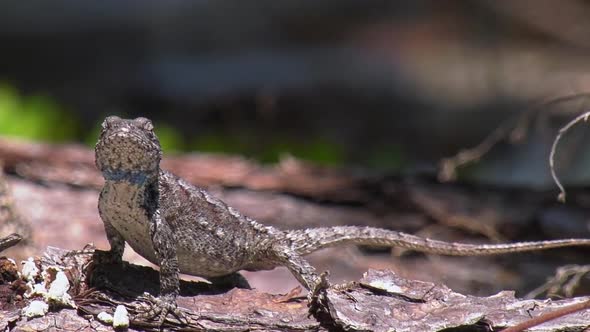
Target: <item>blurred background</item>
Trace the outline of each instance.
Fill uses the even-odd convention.
[[[403,2],[374,0],[270,1],[201,1],[106,0],[95,2],[30,0],[25,2],[0,2],[0,135],[54,143],[76,142],[92,147],[96,141],[100,124],[106,115],[129,117],[145,116],[153,120],[167,156],[183,153],[221,153],[239,156],[265,166],[292,158],[313,164],[351,170],[355,174],[378,174],[381,178],[422,176],[434,182],[452,180],[472,188],[517,191],[520,196],[557,192],[549,173],[548,159],[551,145],[560,127],[588,109],[590,86],[590,2],[579,0],[524,0],[510,1],[472,0],[449,2],[426,0]],[[564,137],[557,154],[556,167],[568,188],[585,188],[590,182],[589,130],[580,124]],[[553,222],[565,216],[576,223],[575,229],[587,233],[588,199],[578,199],[566,212],[562,206],[534,218],[557,228]],[[470,148],[466,165],[459,159],[444,159]]]
[[[517,146],[512,145],[499,161],[491,157],[474,176],[478,179],[503,184],[549,185],[546,163],[549,145],[555,133],[555,121],[568,119],[585,109],[585,96],[541,107],[537,104],[555,98],[588,92],[590,5],[585,1],[495,1],[477,0],[448,3],[424,0],[400,3],[380,0],[308,1],[258,1],[253,5],[237,1],[103,1],[91,4],[60,0],[50,3],[38,1],[0,5],[0,133],[44,140],[95,143],[98,125],[106,115],[146,116],[154,120],[166,150],[238,153],[263,162],[275,162],[285,154],[328,165],[352,165],[394,171],[436,165],[440,159],[474,145],[516,115],[544,108],[519,125],[535,129]],[[589,167],[581,167],[563,176],[587,180]]]

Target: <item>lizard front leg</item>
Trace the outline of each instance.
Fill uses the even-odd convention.
[[[179,293],[179,273],[178,260],[175,243],[176,243],[172,237],[173,231],[168,228],[170,227],[161,216],[159,210],[156,210],[150,218],[150,234],[160,269],[160,296],[156,299],[146,294],[153,304],[152,308],[150,308],[150,317],[158,316],[161,323],[170,312],[182,320],[184,315],[177,309],[176,299]]]
[[[107,217],[100,212],[100,204],[99,209],[100,215],[103,221],[107,239],[110,245],[110,250],[101,250],[95,249],[92,258],[93,269],[100,267],[104,268],[105,266],[114,265],[122,265],[122,257],[125,246],[125,241],[121,234],[116,230]],[[103,273],[91,273],[88,281],[95,287],[107,287],[112,286],[112,283],[107,279]]]
[[[107,218],[100,213],[103,222],[108,241],[110,245],[110,250],[106,251],[100,250],[95,250],[94,261],[98,264],[119,264],[122,262],[122,258],[125,247],[125,241],[123,237],[115,228],[110,222]]]

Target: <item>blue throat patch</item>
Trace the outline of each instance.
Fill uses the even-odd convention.
[[[110,181],[116,181],[118,182],[123,181],[128,182],[132,184],[141,185],[145,183],[148,177],[146,172],[136,171],[110,170],[106,170],[102,172],[104,179]]]

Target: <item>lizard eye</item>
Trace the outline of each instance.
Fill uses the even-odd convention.
[[[120,121],[121,119],[120,117],[116,116],[108,116],[103,122],[101,126],[103,130],[109,129],[114,123]]]
[[[134,121],[137,125],[145,130],[150,131],[152,131],[154,128],[152,122],[148,119],[143,117],[139,117],[134,120]]]

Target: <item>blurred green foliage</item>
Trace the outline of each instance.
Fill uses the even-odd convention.
[[[366,160],[365,164],[372,168],[386,171],[397,170],[403,169],[403,168],[408,166],[409,161],[404,157],[404,153],[402,147],[395,145],[391,145],[385,146],[381,145],[377,145],[370,150],[365,158]]]
[[[160,144],[164,152],[180,152],[186,150],[186,146],[185,141],[182,136],[177,130],[170,126],[166,124],[155,124],[155,131],[160,141]]]
[[[344,162],[344,154],[340,146],[320,139],[303,142],[299,142],[293,139],[278,137],[271,139],[263,139],[251,133],[230,134],[226,133],[203,134],[188,140],[175,128],[165,123],[158,122],[155,126],[155,131],[160,141],[164,153],[174,153],[196,151],[200,152],[213,153],[239,154],[266,163],[275,163],[285,155],[289,155],[323,165],[337,165]],[[84,137],[84,142],[90,146],[94,145],[100,132],[100,122]]]
[[[274,163],[284,156],[289,155],[323,165],[336,165],[341,164],[344,160],[344,154],[340,146],[321,139],[307,139],[304,141],[299,141],[292,138],[282,137],[278,135],[269,139],[247,133],[235,134],[230,135],[216,134],[202,135],[194,139],[190,147],[191,150],[213,153],[222,153],[241,154],[264,163]]]
[[[9,136],[39,140],[58,142],[76,139],[78,132],[78,124],[71,115],[66,113],[56,102],[49,97],[41,94],[26,96],[21,95],[16,89],[6,84],[0,84],[0,134]]]
[[[175,128],[159,121],[155,127],[164,152],[196,151],[214,153],[240,154],[264,163],[274,163],[286,155],[324,165],[340,165],[346,162],[344,147],[319,137],[313,137],[300,140],[275,133],[234,132],[226,132],[204,133],[196,137],[186,138]],[[52,142],[77,141],[85,142],[89,146],[94,146],[100,131],[100,123],[96,124],[91,131],[82,131],[83,126],[76,118],[61,107],[51,98],[42,94],[23,95],[15,88],[7,84],[0,84],[0,135]],[[400,150],[377,149],[369,161],[372,167],[399,168],[402,163]]]
[[[278,140],[269,145],[259,159],[264,162],[268,162],[272,163],[277,162],[279,158],[287,154],[304,160],[309,160],[321,165],[337,165],[343,162],[344,156],[340,146],[319,138],[317,139],[312,139],[305,142],[281,139]]]

